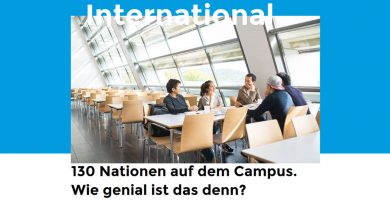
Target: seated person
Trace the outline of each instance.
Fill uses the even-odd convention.
[[[282,79],[276,75],[268,78],[266,91],[265,94],[265,98],[256,110],[248,110],[248,115],[253,118],[257,121],[264,121],[266,120],[263,115],[266,111],[270,112],[273,119],[277,119],[282,132],[283,130],[285,121],[289,108],[294,105],[291,97],[282,85]]]
[[[240,89],[238,93],[237,98],[235,105],[237,107],[239,107],[243,105],[247,105],[249,104],[256,103],[261,99],[259,95],[259,89],[255,87],[254,82],[255,84],[256,78],[256,77],[254,74],[250,73],[245,76],[245,85],[242,87]]]
[[[210,80],[208,81],[207,81],[201,85],[201,94],[200,92],[201,97],[198,104],[198,108],[203,111],[205,106],[210,106],[210,109],[221,108],[222,108],[222,101],[220,97],[216,94],[215,93],[215,84]],[[207,149],[206,150],[202,150],[202,153],[205,157],[207,161],[211,161],[213,157],[211,150]],[[225,144],[221,146],[225,152],[231,153],[235,150],[226,144]],[[220,125],[219,123],[214,123],[213,129],[213,133],[216,134]]]
[[[210,106],[210,109],[221,108],[222,106],[222,101],[220,97],[215,94],[215,84],[212,82],[214,81],[209,80],[202,84],[201,89],[201,94],[200,92],[201,97],[198,103],[198,106],[199,110],[204,110],[204,106]]]
[[[183,96],[181,95],[180,94],[181,90],[180,86],[181,82],[178,80],[174,79],[170,79],[166,85],[166,88],[169,94],[165,97],[164,102],[166,105],[169,112],[169,113],[173,114],[182,113],[189,111],[196,111],[198,110],[197,106],[192,106],[188,107]]]
[[[290,76],[286,73],[282,72],[275,74],[278,76],[282,79],[284,88],[288,92],[292,99],[295,106],[300,106],[307,105],[307,103],[301,91],[298,89],[292,86],[291,85],[291,80]],[[308,110],[307,114],[310,114],[310,111]]]

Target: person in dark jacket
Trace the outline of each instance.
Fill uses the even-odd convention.
[[[169,113],[174,114],[183,113],[189,111],[196,111],[198,110],[197,106],[192,106],[188,107],[183,96],[181,95],[180,94],[181,90],[180,86],[181,82],[178,80],[174,79],[170,79],[166,85],[166,88],[169,94],[165,97],[164,102],[166,105],[169,112]]]
[[[289,108],[294,105],[291,97],[282,85],[282,79],[276,75],[268,78],[266,91],[265,94],[265,98],[259,106],[254,110],[248,110],[248,115],[253,118],[257,121],[266,121],[263,114],[268,110],[271,114],[272,118],[277,120],[282,132],[283,130],[285,121]]]
[[[286,73],[282,72],[275,74],[278,76],[282,79],[284,88],[288,92],[291,97],[293,101],[295,106],[300,106],[307,105],[307,103],[301,91],[298,89],[292,86],[291,85],[291,80],[290,76]],[[310,114],[310,111],[308,110],[307,114]]]

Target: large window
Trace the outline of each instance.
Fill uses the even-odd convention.
[[[248,73],[248,69],[243,54],[234,26],[230,18],[211,21],[209,25],[195,25],[191,19],[189,25],[179,25],[168,21],[158,24],[155,18],[146,18],[136,21],[123,17],[125,25],[116,27],[111,27],[104,23],[97,24],[99,20],[94,18],[94,25],[87,25],[85,17],[79,17],[79,23],[84,32],[92,52],[108,85],[136,85],[128,63],[131,60],[139,78],[144,86],[151,89],[165,89],[166,82],[170,79],[178,79],[183,83],[183,92],[199,94],[201,84],[208,80],[214,81],[218,90],[218,94],[222,95],[221,90],[228,90],[230,95],[232,91],[237,92],[243,81],[244,75]],[[124,40],[125,50],[121,49],[122,44],[120,40]],[[124,52],[130,54],[124,56]]]
[[[274,17],[273,20],[272,27],[268,26],[270,37],[275,39],[278,44],[276,52],[281,55],[281,60],[280,64],[284,67],[282,69],[290,74],[292,81],[292,85],[300,87],[309,87],[320,88],[320,24],[319,17],[308,16],[306,17]]]
[[[111,26],[109,26],[105,23],[107,19],[102,17],[98,18],[93,16],[92,24],[88,24],[86,17],[78,17],[80,27],[81,27],[88,42],[88,44],[102,73],[102,75],[108,85],[129,85],[136,86],[136,83],[134,77],[129,68],[123,52],[121,48],[119,48],[118,39]]]
[[[146,87],[151,88],[157,86],[164,88],[167,81],[172,78],[181,80],[185,92],[198,94],[200,85],[208,80],[212,80],[216,83],[218,90],[221,87],[236,91],[242,84],[244,75],[248,73],[248,69],[244,60],[243,54],[236,34],[234,26],[230,19],[222,20],[199,26],[195,25],[191,19],[189,25],[179,25],[166,21],[159,25],[155,21],[149,20],[149,23],[143,23],[142,28],[128,24],[122,26],[123,39],[127,45],[135,66],[140,66],[141,71],[144,78]]]

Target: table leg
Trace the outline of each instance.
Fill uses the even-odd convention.
[[[174,150],[173,152],[174,144],[173,138],[174,134],[174,130],[172,129],[170,129],[170,136],[171,150],[171,155],[170,153],[171,157],[171,162],[174,163]]]

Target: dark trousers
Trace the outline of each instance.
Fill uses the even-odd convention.
[[[204,149],[202,150],[201,151],[201,152],[207,161],[207,162],[211,162],[214,157],[214,155],[211,149]],[[214,123],[213,128],[213,134],[215,135],[220,127],[220,123]]]

